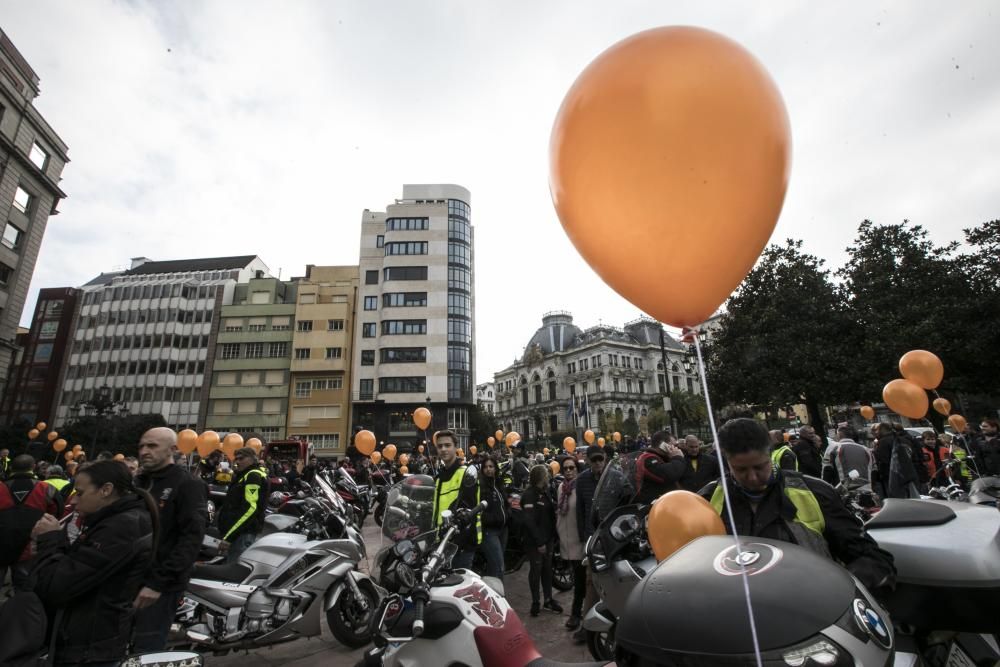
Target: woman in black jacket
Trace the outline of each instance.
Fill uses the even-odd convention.
[[[39,520],[32,533],[37,545],[37,559],[31,575],[36,581],[34,590],[45,606],[55,637],[54,664],[63,667],[78,665],[89,667],[117,666],[127,653],[134,611],[132,603],[141,587],[152,557],[156,533],[157,509],[149,494],[135,488],[128,468],[121,461],[98,461],[80,471],[76,479],[74,501],[76,511],[84,517],[80,536],[71,545],[56,519],[46,516]]]
[[[532,597],[531,616],[538,616],[540,610],[539,599],[539,582],[544,594],[544,608],[557,613],[562,613],[562,608],[552,597],[552,554],[556,532],[555,514],[552,500],[548,492],[549,468],[544,465],[535,465],[530,471],[528,487],[521,498],[524,525],[523,542],[529,561],[529,584]]]
[[[506,543],[509,512],[507,505],[507,495],[502,482],[499,478],[499,467],[496,457],[486,455],[480,465],[482,473],[480,480],[480,498],[488,503],[482,515],[483,540],[479,548],[487,560],[486,575],[498,578],[502,581],[504,568],[504,548]]]

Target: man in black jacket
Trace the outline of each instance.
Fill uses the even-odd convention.
[[[645,505],[651,503],[665,493],[679,488],[679,482],[685,471],[684,454],[674,443],[669,430],[653,433],[651,446],[638,456],[637,464],[638,489],[632,502]]]
[[[750,537],[760,537],[792,542],[825,556],[837,559],[874,593],[884,587],[891,587],[896,577],[892,555],[879,548],[860,523],[846,508],[835,489],[821,480],[791,471],[778,469],[771,460],[768,436],[763,426],[751,419],[735,419],[727,422],[719,432],[719,441],[729,468],[727,477],[735,528],[730,524],[722,487],[718,482],[711,483],[700,492],[721,516],[728,532]]]
[[[709,453],[701,452],[701,443],[695,435],[687,435],[684,441],[678,444],[684,453],[685,470],[679,481],[681,489],[697,493],[701,488],[720,477],[720,467],[717,458]]]
[[[136,479],[136,486],[148,491],[158,506],[160,529],[156,553],[143,585],[133,604],[139,611],[136,617],[134,647],[138,652],[154,652],[164,649],[172,620],[189,579],[191,570],[199,551],[207,524],[206,488],[204,482],[194,478],[183,468],[173,463],[173,454],[176,448],[177,435],[171,428],[159,427],[147,431],[141,436],[138,448],[141,470]]]
[[[798,441],[793,444],[792,448],[798,461],[798,471],[803,474],[822,479],[823,457],[823,444],[821,439],[816,433],[814,428],[809,425],[802,425],[798,431]]]

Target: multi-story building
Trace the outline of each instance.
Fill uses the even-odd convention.
[[[12,373],[12,378],[5,390],[2,411],[7,424],[12,424],[19,421],[53,423],[53,402],[66,349],[66,343],[69,339],[79,291],[73,288],[40,289],[31,326],[27,334],[22,338],[21,359]]]
[[[495,392],[495,384],[491,382],[476,384],[476,403],[481,407],[483,411],[491,414],[495,414],[496,401]]]
[[[358,266],[309,266],[304,277],[297,279],[297,303],[294,316],[289,407],[287,418],[287,435],[303,437],[313,443],[317,456],[343,456],[349,442],[350,394],[356,307],[359,279]]]
[[[528,343],[520,360],[495,375],[496,413],[505,431],[516,430],[525,438],[533,439],[559,431],[597,430],[612,414],[619,421],[632,418],[639,422],[646,416],[652,399],[676,389],[700,394],[696,373],[688,350],[652,319],[642,318],[625,324],[623,329],[601,324],[582,331],[573,324],[572,314],[565,312],[552,312],[543,316],[542,325]]]
[[[66,196],[59,185],[63,168],[68,161],[66,145],[32,104],[39,93],[39,78],[13,44],[6,33],[0,30],[0,211],[3,233],[0,239],[0,392],[8,381],[16,349],[14,339],[25,302],[39,250],[49,216],[56,214],[58,202]]]
[[[153,261],[144,257],[134,258],[128,271],[100,275],[82,287],[71,339],[72,345],[60,379],[54,422],[60,424],[73,417],[97,393],[122,404],[133,414],[161,413],[170,427],[203,429],[209,395],[206,379],[212,376],[220,312],[223,304],[232,303],[236,286],[269,275],[268,267],[255,255],[166,261]]]
[[[353,423],[372,429],[380,440],[409,444],[421,437],[412,421],[412,410],[422,406],[431,409],[434,429],[454,428],[463,447],[469,436],[468,407],[474,404],[474,246],[469,190],[456,185],[403,185],[403,196],[382,213],[365,210],[362,217],[359,304],[355,333],[357,344],[353,362]]]
[[[296,311],[296,282],[268,278],[251,278],[246,284],[237,284],[232,292],[232,302],[222,306],[220,324],[212,373],[206,427],[221,432],[238,432],[259,437],[267,441],[286,437],[294,320]]]

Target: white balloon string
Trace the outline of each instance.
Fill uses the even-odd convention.
[[[749,587],[748,577],[742,556],[742,548],[733,514],[730,494],[725,472],[725,460],[722,453],[711,404],[702,352],[699,339],[700,331],[694,330],[693,335],[708,417],[715,450],[720,464],[720,482],[723,488],[725,503],[733,535],[737,556],[736,560],[740,567],[755,655],[758,667],[764,667],[759,643]]]

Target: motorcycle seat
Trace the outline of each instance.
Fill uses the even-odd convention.
[[[923,500],[909,499],[886,499],[883,507],[866,525],[867,529],[879,529],[935,526],[944,524],[956,518],[955,512],[945,504]]]
[[[196,564],[193,569],[192,574],[192,578],[235,583],[244,581],[247,577],[252,572],[251,568],[238,562],[214,565],[212,564]]]

